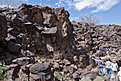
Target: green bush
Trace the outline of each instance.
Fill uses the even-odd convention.
[[[62,73],[58,72],[56,74],[55,72],[55,77],[59,79],[60,80],[62,80],[63,77],[64,81],[70,81],[68,79],[70,78],[66,76]]]
[[[7,14],[6,17],[9,18],[10,16],[10,14]]]
[[[4,63],[0,62],[0,80],[4,80],[6,77],[6,72],[5,72],[7,69],[6,65]]]

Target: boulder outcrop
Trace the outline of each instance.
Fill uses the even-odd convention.
[[[7,19],[5,15],[1,13],[0,14],[0,40],[6,39],[5,38],[7,35]]]
[[[9,65],[8,68],[9,69],[7,75],[8,73],[7,78],[7,80],[10,81],[39,81],[37,80],[46,81],[53,81],[54,79],[54,73],[52,69],[52,67],[50,63],[34,63],[36,64],[31,63],[30,58],[28,57],[23,57],[15,59],[13,61],[14,64]]]
[[[14,25],[10,26],[9,27],[9,34],[15,37],[17,42],[18,43],[26,47],[26,49],[27,49],[36,54],[39,54],[47,56],[52,56],[56,52],[63,53],[64,57],[68,57],[67,54],[68,56],[67,52],[69,51],[69,54],[71,50],[70,49],[72,45],[73,41],[72,26],[68,18],[69,18],[69,13],[63,8],[51,8],[46,6],[46,7],[35,6],[23,4],[24,5],[22,5],[14,11],[12,12],[14,13],[10,14],[11,18],[9,19],[13,22],[10,23]]]
[[[94,80],[97,76],[97,74],[91,71],[94,66],[95,68],[95,62],[93,58],[97,56],[105,55],[108,48],[110,51],[111,55],[120,55],[121,51],[121,26],[113,25],[90,25],[92,26],[87,25],[83,25],[83,23],[79,23],[75,24],[70,22],[69,17],[69,13],[63,8],[51,8],[47,6],[43,7],[35,5],[35,6],[23,4],[17,8],[13,10],[8,10],[0,9],[0,62],[5,62],[8,67],[7,73],[7,77],[8,81],[39,81],[37,80],[46,81],[58,81],[56,75],[57,71],[62,71],[57,73],[65,74],[66,76],[64,77],[69,77],[69,81],[72,77],[75,81],[79,80],[81,73],[83,77],[84,76],[88,76],[91,80]],[[87,73],[84,73],[81,68],[84,68],[87,67]],[[66,80],[64,79],[62,78],[62,80]],[[93,64],[91,65],[88,64]]]
[[[117,55],[118,54],[120,49],[121,49],[121,34],[120,36],[121,31],[119,30],[121,30],[121,26],[115,25],[91,25],[91,27],[87,25],[83,25],[83,23],[76,23],[78,24],[73,24],[74,31],[73,32],[75,40],[75,45],[74,43],[75,48],[78,48],[76,49],[81,51],[83,48],[87,53],[89,55],[94,55],[101,56],[105,55],[108,49],[109,49],[111,54]]]

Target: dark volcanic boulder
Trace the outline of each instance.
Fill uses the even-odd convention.
[[[68,66],[64,68],[63,71],[63,72],[68,73],[73,73],[75,69],[71,66]]]
[[[30,77],[35,80],[48,81],[53,81],[53,70],[52,72],[50,63],[37,63],[33,65],[30,67]]]
[[[0,8],[0,13],[7,11],[9,11],[9,9],[7,8],[2,8],[1,10]]]
[[[43,16],[40,8],[36,7],[34,7],[31,5],[22,4],[17,10],[16,13],[17,11],[18,15],[17,17],[18,17],[24,21],[34,22],[38,23],[42,23],[43,21]]]
[[[30,74],[31,78],[34,78],[32,79],[36,80],[49,81],[53,81],[51,79],[51,75],[50,74],[41,72],[42,73],[34,74]]]
[[[13,10],[13,14],[10,15],[11,17],[10,21],[11,20],[13,24],[13,26],[10,26],[9,30],[9,34],[15,37],[18,44],[24,45],[27,49],[36,54],[39,54],[47,56],[48,54],[48,57],[52,55],[58,53],[56,52],[60,52],[64,58],[68,58],[72,59],[73,54],[68,54],[66,53],[71,53],[71,51],[70,49],[73,43],[73,39],[72,26],[69,20],[69,13],[63,8],[53,8],[47,7],[35,6],[23,4],[21,6],[14,11]]]
[[[109,48],[112,55],[115,54],[115,55],[118,54],[119,49],[121,49],[121,34],[120,36],[121,32],[121,26],[115,25],[91,25],[90,28],[87,24],[87,26],[83,24],[85,23],[73,23],[74,32],[73,30],[73,32],[75,40],[74,49],[77,51],[82,51],[83,48],[87,53],[87,54],[91,55],[93,54],[99,56],[106,55],[107,48],[108,50]],[[84,54],[86,53],[81,53]],[[105,51],[102,51],[103,50]]]
[[[90,79],[92,81],[96,79],[97,77],[98,75],[99,77],[98,72],[89,71],[85,71],[87,72],[82,73],[80,77],[81,80],[83,78],[81,77],[86,77]]]
[[[21,58],[17,58],[13,60],[12,61],[12,62],[17,64],[21,66],[25,65],[30,63],[30,58],[28,57],[19,57]]]
[[[31,73],[36,74],[40,72],[46,71],[50,71],[51,69],[50,68],[50,64],[48,63],[38,63],[34,64],[32,67],[31,65],[30,71]]]
[[[8,45],[8,50],[13,54],[15,54],[20,53],[21,49],[21,45],[19,44],[17,44],[13,42],[9,42]]]
[[[7,35],[7,21],[6,16],[1,13],[0,14],[0,40],[3,40]]]

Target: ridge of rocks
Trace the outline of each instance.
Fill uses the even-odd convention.
[[[96,66],[95,65],[94,61],[91,57],[92,55],[99,56],[106,54],[102,52],[103,48],[105,50],[109,48],[111,49],[111,54],[114,55],[120,55],[121,51],[121,26],[115,26],[111,25],[103,26],[95,26],[89,27],[89,26],[85,24],[85,25],[78,23],[75,24],[70,22],[69,17],[70,16],[68,12],[63,8],[51,8],[47,6],[43,7],[35,5],[35,6],[23,4],[14,10],[2,9],[0,9],[0,31],[1,29],[0,36],[0,62],[5,62],[8,68],[7,73],[7,77],[8,81],[36,81],[40,80],[45,81],[59,81],[55,76],[57,70],[61,71],[66,75],[71,78],[76,79],[74,80],[79,79],[80,75],[86,73],[81,69],[87,67],[87,70],[91,70],[89,69]],[[39,61],[34,57],[41,56],[45,59],[39,58]],[[89,75],[93,73],[92,70]],[[89,65],[92,64],[94,65]]]

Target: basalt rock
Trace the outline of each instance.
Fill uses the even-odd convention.
[[[78,51],[80,50],[80,51],[84,49],[84,51],[86,51],[88,55],[93,55],[93,54],[98,56],[105,55],[106,55],[107,48],[108,49],[110,49],[110,51],[112,54],[116,53],[114,54],[118,54],[119,49],[121,49],[120,46],[121,48],[121,35],[120,37],[121,30],[120,32],[121,28],[121,27],[117,25],[92,25],[89,27],[88,25],[84,25],[84,23],[77,23],[75,24],[74,22],[73,26],[74,30],[73,32],[75,40],[74,49]]]
[[[13,10],[13,14],[10,14],[11,18],[9,19],[13,22],[10,22],[14,25],[13,26],[9,26],[9,34],[15,37],[17,42],[18,43],[26,47],[26,49],[27,49],[36,54],[40,54],[46,56],[51,56],[57,52],[61,53],[64,57],[65,58],[69,58],[67,53],[69,52],[70,54],[71,50],[70,49],[73,43],[73,36],[72,31],[73,29],[71,23],[68,18],[69,18],[69,13],[63,8],[51,8],[46,6],[46,7],[35,6],[23,4],[21,6],[14,11]],[[72,55],[70,55],[70,59],[72,59]]]
[[[69,77],[73,78],[76,80],[80,79],[79,75],[86,76],[87,76],[92,80],[94,80],[98,75],[94,72],[90,71],[94,66],[95,68],[95,62],[93,58],[91,58],[94,53],[95,56],[99,56],[104,55],[107,49],[110,48],[111,52],[111,54],[119,54],[120,56],[121,48],[121,27],[116,25],[115,26],[111,25],[100,25],[102,26],[92,25],[90,28],[88,24],[83,25],[79,23],[75,24],[71,23],[69,19],[69,13],[63,7],[61,8],[52,8],[45,6],[45,7],[22,4],[22,5],[17,8],[14,10],[0,10],[0,61],[2,62],[4,61],[7,65],[8,63],[8,70],[7,77],[8,81],[40,81],[38,80],[45,81],[53,81],[57,79],[53,77],[55,76],[53,71],[59,70],[66,74]],[[35,55],[40,55],[46,57],[43,59],[37,59],[35,61]],[[88,72],[83,74],[82,70],[80,71],[81,68],[86,68],[84,67],[88,66],[87,68]],[[47,58],[51,60],[52,65],[46,61],[51,61],[47,59]],[[38,62],[40,63],[35,63]],[[93,65],[88,65],[91,64]]]
[[[26,65],[30,63],[30,58],[28,57],[22,57],[20,58],[15,59],[11,62],[18,64],[20,66]]]
[[[0,14],[0,40],[3,40],[7,35],[7,20],[5,15],[1,13]]]
[[[90,79],[92,81],[96,79],[97,77],[98,75],[99,77],[98,72],[88,71],[87,71],[85,72],[82,74],[81,73],[80,79],[82,79],[82,77],[86,77]]]
[[[35,80],[48,81],[53,81],[53,76],[54,78],[53,71],[51,69],[51,65],[48,63],[37,63],[33,65],[30,67],[30,77],[34,79]]]
[[[35,81],[39,80],[44,81],[53,81],[54,79],[54,75],[51,64],[49,63],[34,63],[34,64],[29,60],[32,58],[26,57],[23,57],[15,59],[11,62],[14,63],[8,66],[7,76],[7,80],[10,81]]]

